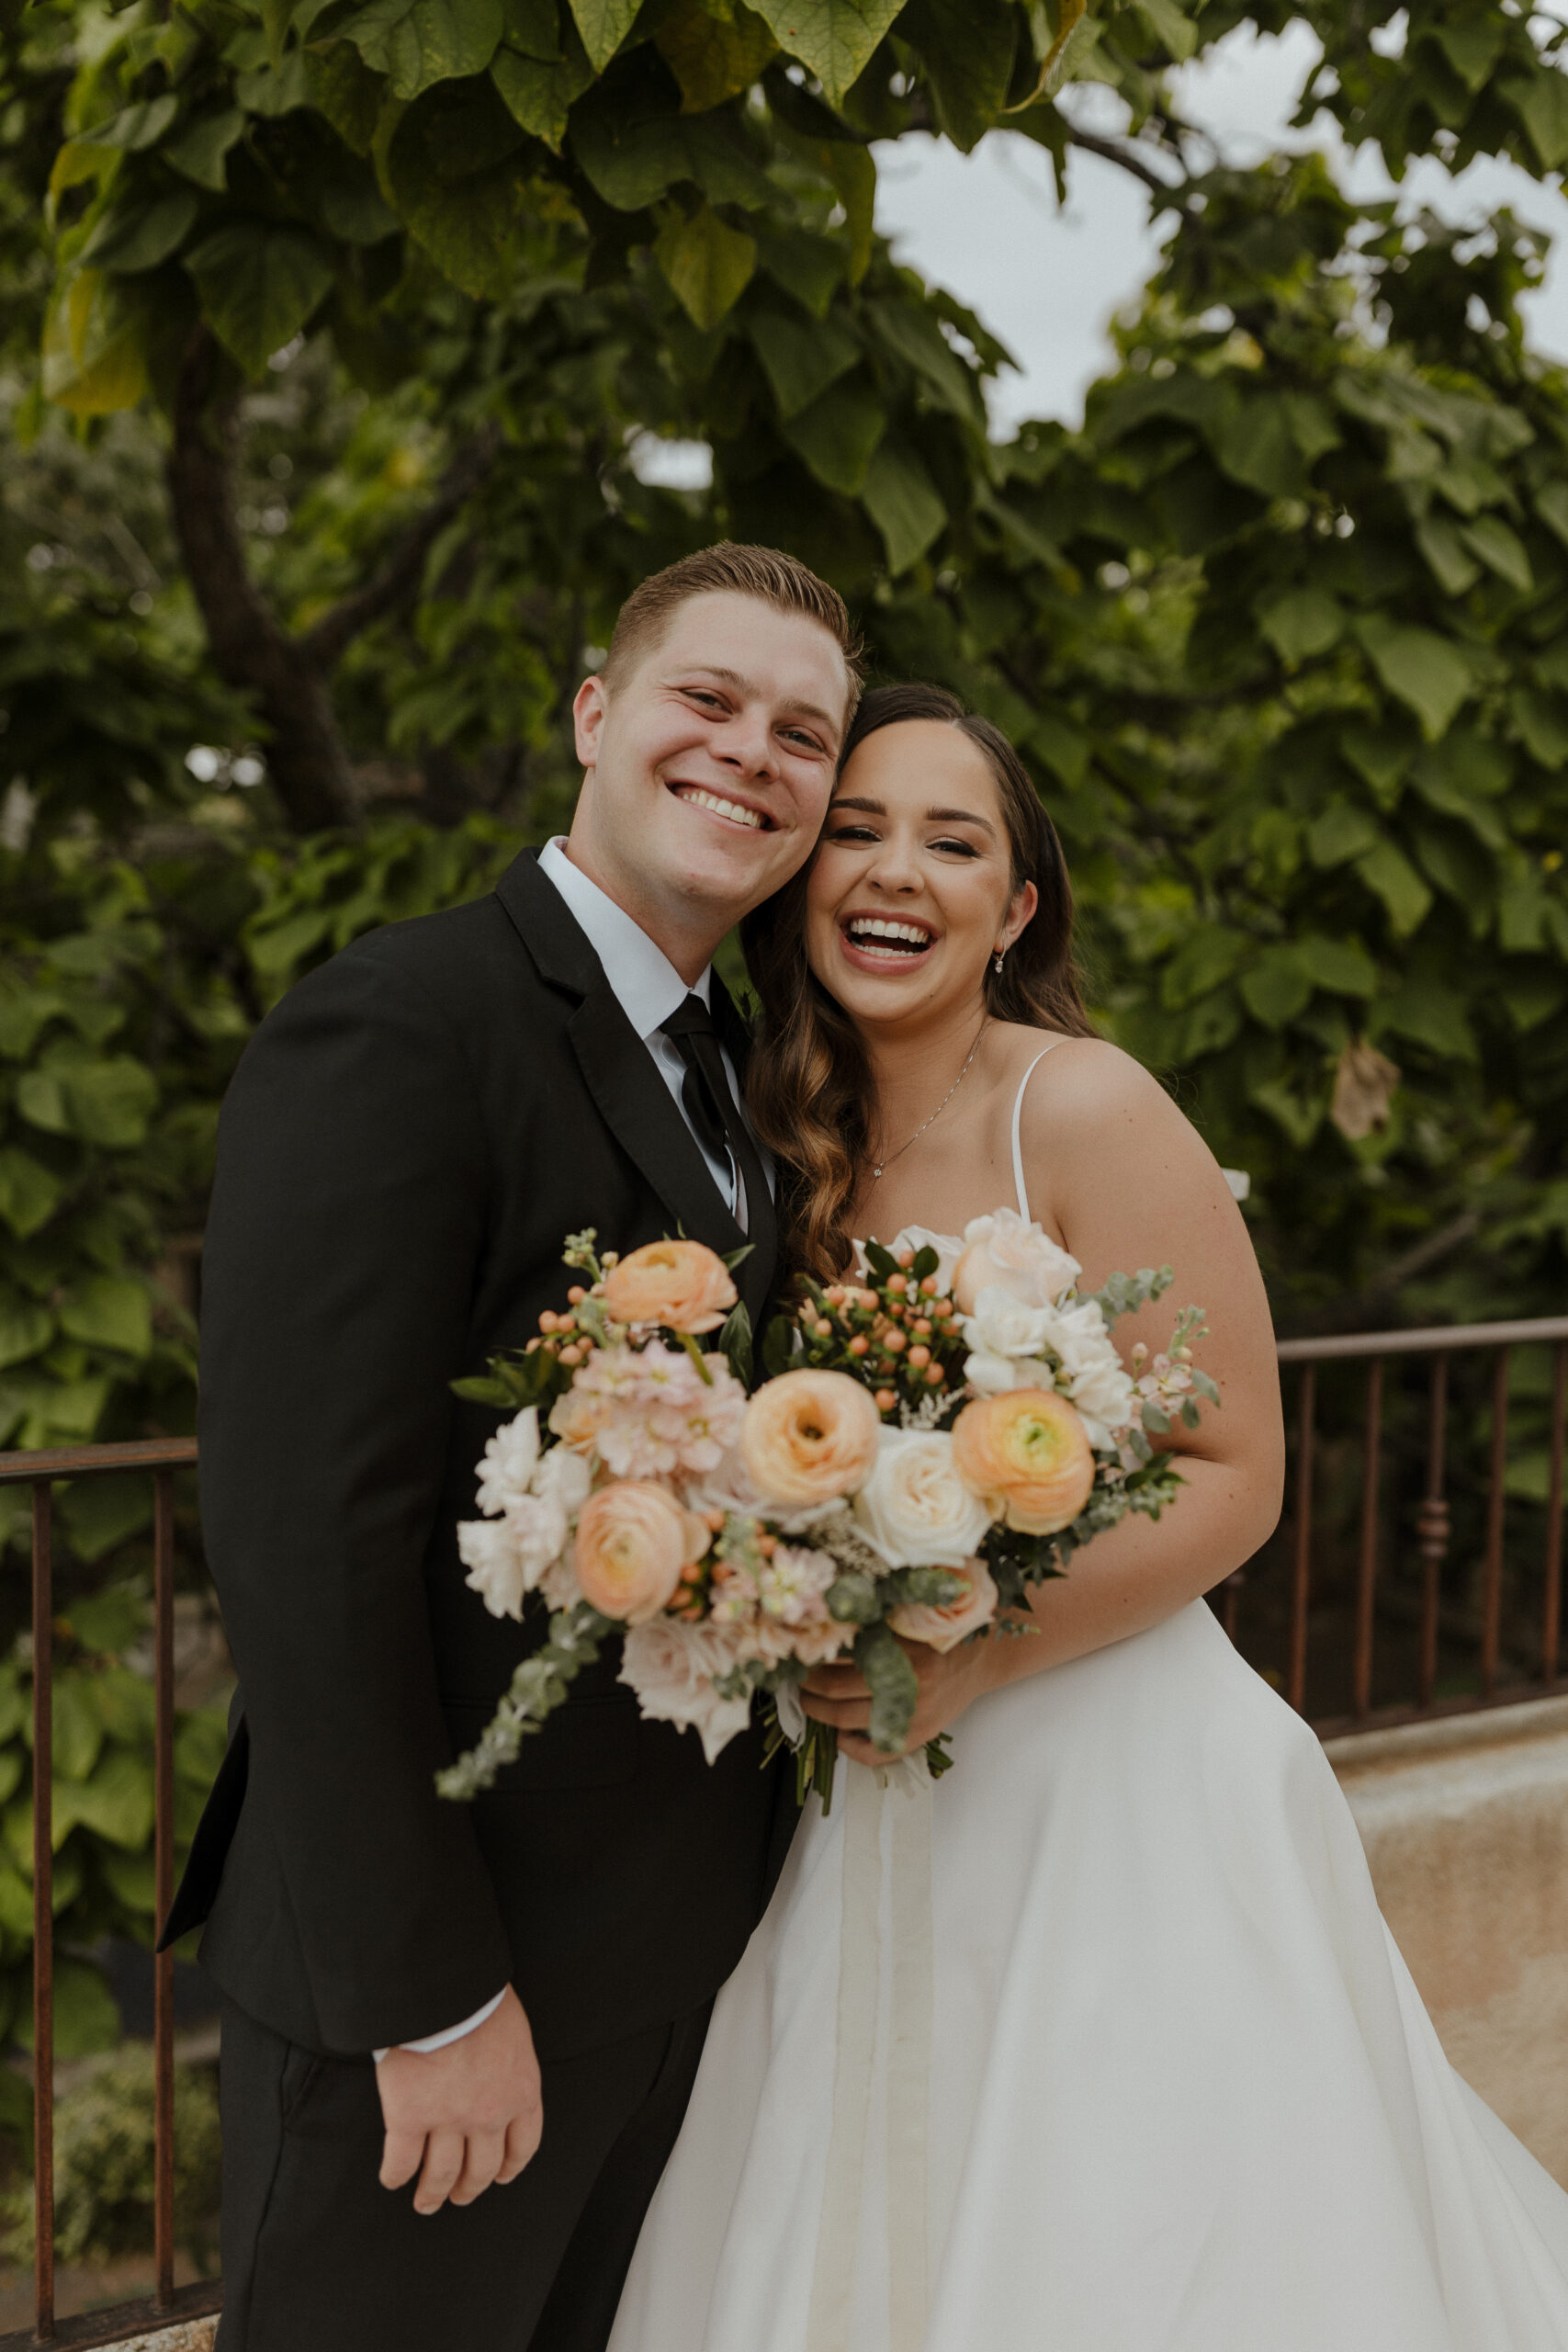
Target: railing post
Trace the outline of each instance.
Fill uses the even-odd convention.
[[[1483,1696],[1491,1698],[1495,1689],[1498,1657],[1505,1524],[1506,1453],[1510,1351],[1506,1345],[1498,1349],[1493,1379],[1490,1481],[1483,1582],[1481,1679]]]
[[[1555,1349],[1551,1430],[1551,1445],[1542,1624],[1542,1672],[1544,1679],[1554,1680],[1558,1675],[1560,1648],[1565,1442],[1568,1439],[1568,1342]]]
[[[155,1914],[160,1932],[173,1902],[174,1835],[173,1736],[174,1732],[174,1582],[175,1544],[173,1474],[163,1469],[154,1476]],[[174,2296],[174,1954],[164,1951],[154,1961],[154,2239],[156,2301],[167,2309]]]
[[[1418,1513],[1417,1538],[1423,1563],[1422,1609],[1418,1671],[1418,1703],[1423,1709],[1430,1705],[1436,1682],[1442,1571],[1450,1541],[1450,1516],[1446,1496],[1446,1428],[1449,1358],[1447,1351],[1434,1354],[1430,1385],[1427,1492]]]
[[[51,1487],[42,1479],[32,1486],[34,2081],[35,2233],[35,2332],[40,2342],[54,2336],[52,1759],[52,1535]]]
[[[1286,1695],[1289,1703],[1297,1713],[1304,1713],[1311,1560],[1315,1401],[1315,1365],[1309,1361],[1302,1365],[1298,1400],[1298,1440],[1296,1471],[1296,1512],[1289,1656]]]
[[[1364,1461],[1353,1670],[1353,1713],[1362,1719],[1370,1711],[1378,1544],[1378,1515],[1383,1360],[1374,1356],[1369,1365],[1364,1423]]]

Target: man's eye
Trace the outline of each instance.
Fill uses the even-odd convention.
[[[812,753],[821,753],[824,748],[818,740],[804,730],[791,729],[784,730],[787,740],[799,748]]]

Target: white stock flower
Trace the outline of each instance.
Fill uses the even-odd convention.
[[[964,1232],[964,1250],[952,1270],[953,1293],[964,1309],[972,1311],[980,1293],[988,1286],[1000,1285],[1026,1305],[1044,1306],[1059,1298],[1076,1281],[1081,1270],[1079,1262],[1044,1234],[1038,1222],[1026,1222],[1016,1210],[1002,1208],[990,1215],[969,1221]]]
[[[750,1716],[750,1697],[723,1700],[715,1687],[715,1677],[724,1677],[737,1663],[741,1650],[736,1639],[712,1624],[684,1623],[662,1614],[626,1632],[620,1679],[636,1692],[643,1716],[698,1730],[707,1763],[712,1764],[730,1739],[745,1729]]]
[[[852,1507],[860,1529],[891,1567],[919,1566],[960,1566],[970,1557],[991,1523],[985,1505],[962,1484],[953,1465],[953,1440],[947,1432],[913,1433],[886,1429],[881,1435],[877,1459]]]
[[[1112,1432],[1126,1427],[1134,1416],[1135,1385],[1116,1351],[1098,1301],[1089,1298],[1068,1309],[1053,1309],[1048,1343],[1062,1363],[1061,1385],[1080,1413],[1092,1448],[1108,1451],[1113,1443]]]
[[[530,1406],[495,1431],[487,1443],[482,1459],[475,1467],[479,1484],[477,1499],[481,1511],[493,1514],[502,1511],[512,1500],[526,1493],[541,1452],[537,1409]]]
[[[468,1571],[466,1585],[480,1595],[490,1614],[520,1619],[526,1590],[524,1558],[513,1526],[505,1518],[460,1522],[457,1530],[458,1555]]]
[[[1043,1359],[1007,1356],[988,1351],[976,1351],[965,1359],[964,1378],[976,1396],[993,1396],[1025,1388],[1055,1389],[1059,1384],[1056,1366]]]
[[[588,1463],[571,1448],[563,1444],[546,1451],[534,1470],[531,1491],[543,1501],[551,1503],[569,1518],[574,1518],[587,1498],[592,1487],[592,1471]]]

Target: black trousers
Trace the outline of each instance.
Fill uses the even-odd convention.
[[[291,2044],[226,2003],[220,2075],[225,2165],[221,2239],[226,2295],[217,2352],[604,2352],[642,2220],[682,2123],[705,2039],[712,2002],[673,2024],[543,2068],[544,2131],[540,2151],[514,2183],[491,2187],[470,2206],[421,2217],[412,2210],[412,2186],[391,2193],[378,2183],[383,2125],[371,2059],[323,2059]]]

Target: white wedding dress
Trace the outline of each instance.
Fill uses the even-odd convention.
[[[1201,1601],[1155,1629],[985,1697],[954,1727],[955,1768],[935,1784],[840,1764],[831,1813],[812,1799],[769,1911],[717,2003],[684,2127],[642,2230],[609,2352],[1568,2352],[1568,2197],[1453,2072],[1380,1914],[1353,1819],[1314,1734],[1241,1659]]]

